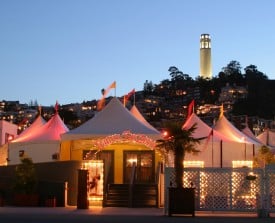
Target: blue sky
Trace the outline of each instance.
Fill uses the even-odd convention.
[[[157,85],[161,80],[170,78],[168,70],[169,66],[176,66],[180,70],[194,78],[198,77],[199,69],[199,38],[202,33],[210,33],[212,40],[212,57],[213,75],[215,76],[232,60],[238,60],[243,68],[251,64],[255,65],[271,79],[275,79],[275,68],[274,64],[275,52],[275,18],[274,13],[275,1],[269,0],[121,0],[0,0],[0,71],[1,77],[0,100],[18,100],[22,103],[28,103],[32,100],[37,100],[40,105],[54,105],[56,100],[61,104],[74,103],[101,98],[101,88],[107,88],[113,81],[117,81],[116,96],[122,96],[133,89],[142,90],[144,82],[148,80]],[[114,91],[110,91],[110,95],[115,95]]]

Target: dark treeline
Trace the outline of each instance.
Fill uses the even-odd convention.
[[[241,98],[235,101],[231,113],[234,115],[241,115],[256,116],[267,119],[273,119],[275,116],[275,80],[269,80],[267,75],[257,69],[257,66],[253,65],[249,65],[243,69],[238,61],[231,61],[227,66],[223,67],[219,73],[211,79],[206,79],[199,77],[195,79],[191,78],[188,74],[185,74],[176,67],[172,65],[168,70],[170,77],[171,78],[163,80],[158,84],[154,84],[150,81],[147,80],[144,84],[144,90],[143,88],[144,95],[152,95],[164,97],[168,99],[185,96],[186,103],[187,102],[195,98],[197,104],[219,104],[219,98],[222,88],[226,86],[242,86],[246,88],[248,92],[246,98]]]

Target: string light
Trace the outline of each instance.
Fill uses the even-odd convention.
[[[154,149],[156,146],[156,142],[150,138],[145,135],[141,134],[136,134],[132,133],[129,131],[125,131],[121,134],[117,134],[111,135],[99,140],[95,141],[95,146],[100,150],[104,149],[105,148],[109,145],[122,142],[130,142],[140,144],[142,144],[148,147],[149,148]]]

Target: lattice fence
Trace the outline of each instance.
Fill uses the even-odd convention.
[[[275,171],[269,174],[271,176],[269,182],[269,187],[265,187],[266,181],[265,183],[264,170],[262,169],[238,168],[189,168],[184,169],[184,178],[183,176],[184,187],[195,187],[196,194],[195,196],[196,210],[220,210],[227,211],[225,210],[238,211],[257,211],[257,209],[262,208],[266,197],[265,188],[270,188],[270,203],[274,209],[275,199]],[[166,168],[165,173],[165,181],[166,187],[175,186],[175,173],[173,168]]]
[[[263,201],[266,202],[267,207],[269,208],[270,212],[275,212],[275,166],[271,165],[266,168],[265,176],[266,174],[266,189],[267,193],[266,196],[266,200]]]

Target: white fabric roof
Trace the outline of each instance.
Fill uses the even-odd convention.
[[[261,144],[263,143],[258,139],[257,138],[254,134],[247,125],[243,130],[242,128],[242,133],[243,133],[252,139],[256,141]]]
[[[58,113],[56,112],[53,116],[47,123],[40,127],[32,130],[28,135],[28,137],[25,137],[19,138],[13,141],[14,142],[29,142],[48,141],[53,141],[60,140],[60,135],[68,131],[68,129],[67,127],[61,119]]]
[[[12,142],[17,142],[28,141],[32,136],[34,134],[43,126],[46,122],[40,114],[31,125],[15,138]]]
[[[190,129],[196,122],[196,129],[193,134],[193,137],[196,138],[209,137],[211,133],[212,129],[210,126],[209,126],[204,122],[194,113],[192,113],[190,117],[187,119],[182,128],[185,129]],[[233,141],[233,140],[222,134],[213,129],[213,140],[216,141],[221,141],[228,142]]]
[[[134,104],[131,109],[130,110],[130,111],[134,116],[135,117],[144,124],[148,127],[154,129],[152,130],[157,130],[148,122],[147,121],[137,108]]]
[[[223,116],[219,118],[214,127],[215,130],[221,133],[229,138],[234,141],[242,143],[246,143],[251,144],[260,145],[260,143],[254,140],[237,129],[234,125],[229,122],[225,116]]]
[[[273,148],[275,148],[275,132],[274,132],[269,129],[265,129],[264,132],[263,132],[256,137],[259,141],[263,143],[264,145],[269,146]]]
[[[75,139],[85,139],[89,138],[94,137],[94,138],[113,134],[120,134],[125,131],[129,131],[135,134],[143,134],[155,139],[157,138],[161,138],[161,135],[159,131],[153,128],[151,128],[146,125],[133,116],[128,109],[124,107],[120,101],[115,97],[104,107],[104,109],[99,112],[92,118],[78,127],[66,133],[61,136],[62,140]]]

